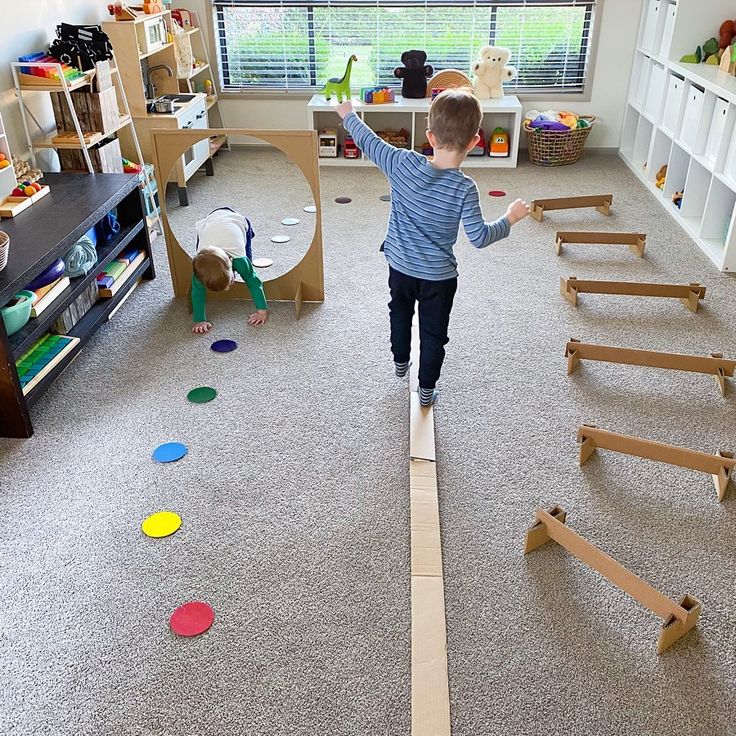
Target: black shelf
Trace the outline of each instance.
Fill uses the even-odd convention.
[[[84,276],[70,279],[70,284],[44,312],[37,318],[31,318],[23,328],[9,337],[9,341],[12,349],[14,358],[18,358],[26,352],[38,338],[42,336],[56,319],[90,284],[96,277],[144,228],[144,222],[140,221],[134,225],[123,228],[110,244],[101,245],[97,247],[98,260],[95,266]]]
[[[78,355],[86,343],[100,325],[107,320],[109,315],[135,285],[138,279],[151,265],[150,255],[143,260],[117,293],[112,297],[99,299],[66,334],[80,339],[80,341],[26,396],[26,401],[29,406],[35,402],[73,361]]]

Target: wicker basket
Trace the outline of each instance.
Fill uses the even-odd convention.
[[[596,119],[595,116],[581,116],[589,123],[589,127],[572,129],[568,131],[549,131],[529,127],[527,122],[524,123],[524,129],[527,134],[529,159],[533,164],[547,167],[568,165],[577,162],[589,134]]]

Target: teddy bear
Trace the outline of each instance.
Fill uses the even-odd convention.
[[[506,65],[511,55],[511,50],[507,48],[490,46],[483,46],[479,53],[479,59],[473,64],[472,72],[475,77],[474,84],[475,95],[480,99],[501,99],[504,95],[502,84],[515,78],[518,71],[513,67]]]
[[[427,79],[434,73],[433,66],[426,65],[427,55],[423,50],[412,50],[402,53],[401,60],[403,67],[395,67],[394,76],[402,81],[402,97],[418,99],[426,97]]]

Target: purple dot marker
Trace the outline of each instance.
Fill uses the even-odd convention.
[[[223,353],[234,351],[237,347],[237,344],[234,340],[225,339],[221,340],[218,340],[212,343],[211,348],[213,351]]]

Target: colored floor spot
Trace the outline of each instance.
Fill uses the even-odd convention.
[[[153,459],[158,462],[165,463],[173,462],[179,460],[187,454],[188,448],[183,444],[175,442],[171,442],[169,443],[165,443],[157,447],[153,453]]]
[[[252,261],[254,267],[259,268],[267,268],[273,264],[273,260],[268,258],[257,258]]]
[[[181,518],[178,514],[168,511],[162,511],[150,515],[142,522],[141,527],[143,533],[150,537],[157,538],[165,537],[170,535],[177,531],[180,527],[182,522]]]
[[[496,197],[502,197],[506,196],[506,192],[502,190],[491,190],[488,192],[489,196]]]
[[[339,204],[344,204],[351,203],[352,199],[348,197],[340,196],[342,197],[337,197],[334,201]]]
[[[303,208],[304,212],[312,213],[316,213],[316,205],[308,205]]]
[[[170,628],[177,635],[188,637],[196,636],[203,633],[209,629],[214,621],[214,612],[212,608],[209,604],[199,601],[193,601],[178,607],[172,614],[169,621]]]
[[[291,240],[290,236],[282,235],[275,235],[271,237],[271,241],[275,243],[285,243],[290,241]]]
[[[391,195],[389,194],[383,194],[385,195],[380,195],[379,198],[380,201],[389,202],[391,201]]]
[[[237,343],[233,340],[224,339],[212,342],[211,349],[216,352],[224,353],[234,351],[237,347]]]
[[[210,387],[203,387],[205,386],[193,389],[187,394],[187,398],[190,402],[199,404],[211,401],[216,397],[217,393],[215,389]]]
[[[286,218],[282,219],[281,224],[289,226],[293,226],[299,224],[300,220],[297,218]]]

